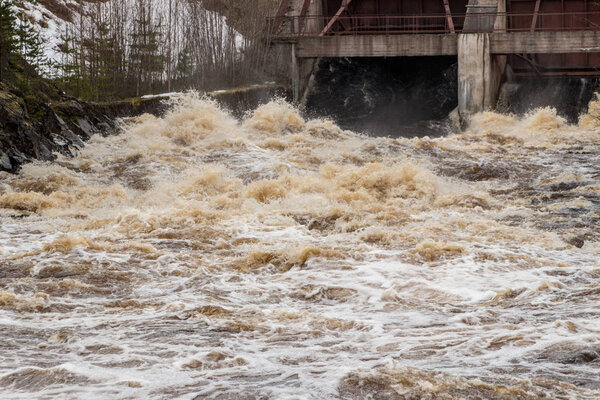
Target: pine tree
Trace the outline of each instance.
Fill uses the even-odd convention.
[[[11,9],[9,1],[4,0],[0,0],[0,81],[6,78],[12,62],[13,62],[16,55],[17,47],[16,34],[15,30],[16,26],[16,19]]]
[[[96,38],[94,45],[98,60],[96,71],[96,90],[100,98],[115,98],[120,90],[123,79],[121,68],[124,57],[122,50],[118,48],[117,41],[111,31],[110,26],[105,22],[98,22]]]
[[[16,27],[16,37],[19,56],[25,61],[27,65],[25,69],[27,78],[29,81],[31,68],[37,73],[41,72],[49,65],[47,58],[45,57],[44,46],[40,36],[26,18],[24,14],[20,14],[18,18],[18,23]]]
[[[81,74],[80,65],[77,60],[78,51],[76,45],[75,38],[71,29],[68,28],[60,37],[60,42],[57,47],[60,54],[60,60],[57,65],[58,73],[57,82],[64,91],[70,93],[80,96],[81,92],[80,84],[82,79]]]
[[[176,68],[177,74],[177,79],[184,79],[191,75],[193,69],[192,60],[189,49],[186,46],[178,55]]]

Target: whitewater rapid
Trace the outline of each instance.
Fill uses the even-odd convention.
[[[280,100],[261,106],[240,122],[212,101],[190,94],[173,100],[172,110],[162,119],[146,115],[123,122],[123,134],[110,137],[94,136],[75,158],[59,157],[56,162],[25,165],[19,175],[0,174],[0,393],[4,399],[362,399],[371,397],[385,399],[600,399],[600,231],[600,104],[595,100],[576,126],[568,124],[551,109],[538,109],[521,118],[488,112],[475,116],[468,131],[436,138],[374,138],[343,130],[328,120],[304,120],[298,110]]]

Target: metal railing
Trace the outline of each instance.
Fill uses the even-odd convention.
[[[268,18],[268,27],[270,35],[274,37],[284,37],[338,35],[401,34],[421,34],[425,33],[436,34],[470,32],[508,32],[600,30],[600,12],[569,12],[567,13],[480,13],[469,14],[467,19],[467,14],[452,14],[451,17],[445,14],[429,15],[398,16],[386,15],[368,15],[340,16],[331,26],[329,30],[324,31],[325,27],[331,22],[332,17],[315,16],[288,16]]]

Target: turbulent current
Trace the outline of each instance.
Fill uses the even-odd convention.
[[[50,164],[27,164],[18,175],[0,174],[0,397],[4,399],[452,399],[600,399],[600,102],[593,102],[577,124],[568,124],[551,109],[538,109],[520,118],[488,112],[475,116],[469,130],[436,138],[376,138],[345,131],[326,120],[304,120],[298,111],[280,100],[262,106],[240,121],[206,99],[191,94],[178,99],[164,119],[145,115],[125,122],[121,136],[95,137],[73,158],[61,158]]]

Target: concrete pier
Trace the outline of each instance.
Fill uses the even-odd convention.
[[[492,73],[492,65],[490,49],[490,41],[489,34],[485,33],[477,33],[473,34],[462,34],[458,36],[458,107],[460,118],[465,118],[472,114],[491,106],[495,96],[490,80]]]
[[[506,30],[506,20],[502,18],[497,18],[497,13],[506,11],[505,0],[470,0],[467,9],[463,33],[459,34],[457,39],[458,67],[458,112],[463,123],[467,122],[471,115],[484,110],[493,108],[496,103],[506,64],[506,57],[492,54],[490,36],[492,32]]]
[[[294,103],[295,102],[299,104],[304,104],[308,95],[314,76],[314,72],[318,63],[318,57],[299,57],[297,53],[297,43],[291,43],[291,84]]]
[[[316,35],[324,28],[324,20],[311,17],[323,15],[323,3],[319,0],[283,0],[281,4],[283,15],[294,15],[298,18],[286,19],[282,19],[281,23],[284,31],[291,35],[311,36]],[[299,41],[292,41],[283,45],[283,52],[290,52],[290,57],[289,61],[284,55],[283,60],[283,68],[278,68],[285,70],[285,64],[288,64],[290,69],[291,85],[294,103],[303,104],[306,100],[313,78],[314,71],[318,62],[318,57],[300,56],[298,53]],[[279,48],[278,52],[281,53],[281,43],[278,43]],[[282,58],[280,54],[278,61],[282,64]]]

